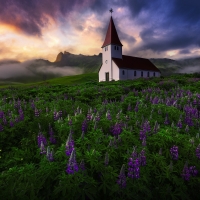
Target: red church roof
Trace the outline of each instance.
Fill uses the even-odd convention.
[[[120,41],[118,35],[113,21],[112,16],[111,16],[109,25],[107,31],[106,37],[104,42],[101,48],[110,44],[115,44],[121,46],[123,46]]]
[[[161,73],[161,71],[149,60],[144,58],[134,57],[130,56],[122,55],[122,59],[118,58],[112,58],[112,59],[119,68],[130,69],[150,71],[156,71]]]

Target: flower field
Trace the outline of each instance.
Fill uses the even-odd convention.
[[[17,88],[12,87],[0,89],[0,199],[30,200],[77,199],[132,199],[182,199],[188,200],[193,199],[198,200],[200,188],[200,141],[199,137],[200,129],[200,77],[193,77],[177,76],[164,79],[160,78],[140,79],[132,81],[92,82],[83,83],[69,86],[64,84],[36,86],[27,88]]]

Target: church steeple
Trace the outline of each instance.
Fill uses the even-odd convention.
[[[112,44],[114,45],[123,46],[120,41],[118,35],[113,21],[112,16],[111,16],[109,25],[107,31],[106,37],[104,42],[101,48],[105,47],[106,46]],[[110,12],[113,12],[111,8]]]

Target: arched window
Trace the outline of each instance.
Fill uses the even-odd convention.
[[[116,46],[114,46],[115,51],[116,50]]]
[[[155,76],[155,71],[154,73],[154,78]]]
[[[149,71],[147,76],[149,77]]]
[[[118,47],[117,45],[117,50],[119,50]]]
[[[123,69],[122,73],[124,76],[125,73]]]
[[[134,76],[136,76],[136,71],[134,71]]]
[[[143,77],[143,71],[141,71],[141,77]]]

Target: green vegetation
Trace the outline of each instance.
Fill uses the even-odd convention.
[[[127,199],[135,200],[142,199],[148,200],[161,199],[179,199],[188,200],[192,199],[199,200],[198,194],[200,186],[200,131],[200,116],[198,112],[200,108],[200,74],[174,75],[170,77],[150,78],[143,78],[126,81],[98,82],[98,75],[94,73],[68,77],[55,78],[47,81],[30,84],[1,86],[0,91],[0,199],[7,200],[13,199],[48,200],[76,200],[114,199],[118,200]]]

